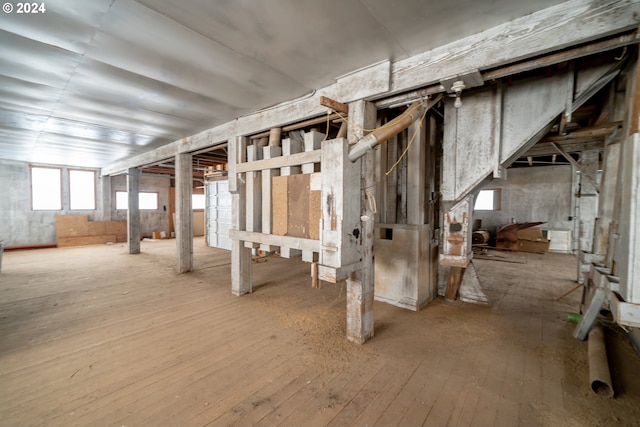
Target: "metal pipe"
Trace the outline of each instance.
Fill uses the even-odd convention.
[[[588,354],[590,381],[591,387],[594,393],[601,396],[612,398],[614,395],[604,340],[604,333],[601,325],[597,324],[591,328],[588,337]]]
[[[425,108],[421,100],[412,104],[407,110],[400,115],[383,126],[376,129],[359,140],[349,151],[348,157],[351,162],[354,162],[376,146],[404,130],[410,126],[415,121],[420,118],[423,113]]]
[[[349,151],[348,157],[351,162],[354,162],[368,152],[378,145],[401,132],[407,128],[414,122],[419,119],[428,110],[438,103],[443,96],[441,94],[427,103],[420,101],[415,102],[403,113],[383,126],[376,129],[359,140]]]
[[[348,129],[347,121],[343,121],[341,124],[340,128],[337,135],[337,138],[346,138]]]

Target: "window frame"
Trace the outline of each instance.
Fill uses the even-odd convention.
[[[138,192],[138,198],[140,202],[140,194],[156,194],[156,208],[143,208],[139,207],[139,211],[156,211],[160,209],[160,203],[159,192],[143,191]],[[118,208],[118,193],[122,193],[127,194],[127,191],[119,190],[115,190],[115,209],[117,210],[128,211],[128,195],[127,198],[127,208]]]
[[[192,196],[192,210],[195,211],[202,211],[206,210],[206,196],[203,192],[202,194],[198,193],[193,193]],[[194,196],[202,196],[202,198],[203,206],[201,207],[195,207],[194,208],[195,204]]]
[[[64,207],[63,194],[63,178],[62,174],[63,168],[60,167],[48,166],[30,165],[30,193],[31,211],[62,211]],[[59,178],[59,208],[34,208],[34,175],[33,173],[34,169],[42,169],[57,170]]]
[[[88,211],[93,210],[94,212],[97,208],[97,174],[95,170],[76,168],[69,168],[68,171],[69,195],[69,211]],[[89,172],[93,174],[93,208],[74,208],[72,204],[72,184],[71,173],[76,172]]]
[[[502,206],[501,205],[501,201],[502,197],[500,188],[490,188],[486,189],[482,189],[474,199],[474,203],[473,210],[476,211],[489,212],[496,211],[500,211]],[[477,202],[479,199],[479,197],[482,192],[493,192],[493,209],[480,209],[476,207]]]

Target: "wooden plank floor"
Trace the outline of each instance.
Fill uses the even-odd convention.
[[[266,262],[253,264],[254,293],[238,298],[230,294],[230,253],[206,247],[201,239],[195,239],[195,272],[182,275],[175,274],[175,241],[142,242],[142,255],[128,255],[123,244],[5,253],[0,278],[0,426],[275,426],[531,426],[577,426],[640,425],[640,361],[618,329],[606,330],[617,398],[609,400],[594,396],[588,388],[587,346],[571,337],[573,325],[566,321],[567,312],[578,310],[578,291],[558,303],[555,299],[574,286],[575,258],[567,255],[510,254],[527,264],[518,264],[481,260],[475,262],[481,280],[493,304],[491,308],[438,299],[418,314],[379,303],[375,304],[376,338],[361,347],[345,341],[345,284],[324,284],[323,289],[311,289],[308,264],[269,256]]]

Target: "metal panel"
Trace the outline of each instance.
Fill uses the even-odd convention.
[[[229,236],[229,231],[232,226],[231,203],[231,195],[229,192],[227,179],[222,181],[213,181],[207,182],[205,186],[206,202],[206,244],[211,247],[231,250],[231,240]]]

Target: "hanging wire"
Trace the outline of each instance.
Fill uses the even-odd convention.
[[[398,159],[385,174],[385,176],[388,176],[396,167],[402,160],[407,153],[418,133],[418,129],[416,129],[406,148]],[[419,122],[419,126],[417,127],[422,127],[422,124],[425,118],[428,111],[427,107],[425,110]]]
[[[324,142],[328,139],[330,123],[330,119],[331,111],[333,111],[329,108],[327,108],[327,114],[326,129],[325,136],[322,142]]]

